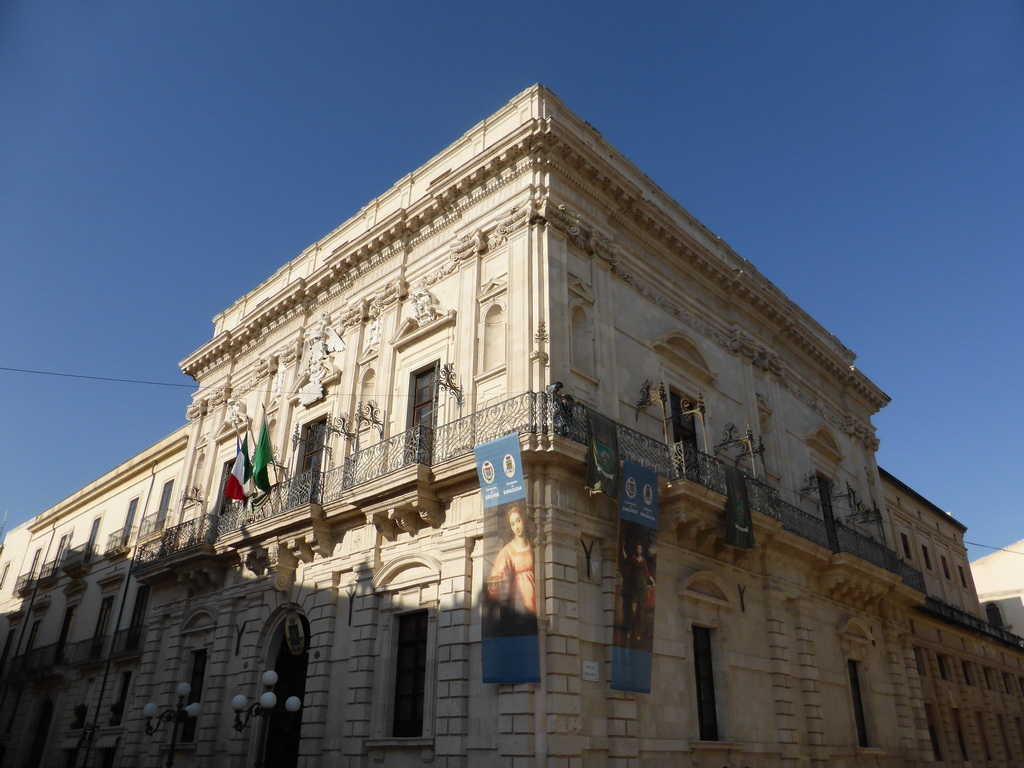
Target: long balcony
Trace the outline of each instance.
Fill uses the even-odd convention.
[[[69,663],[68,654],[72,647],[68,644],[52,644],[30,650],[14,658],[11,667],[11,677],[15,679],[23,679],[31,677],[44,677],[54,672],[56,667]]]
[[[948,605],[932,597],[927,597],[924,605],[917,608],[918,611],[956,627],[989,637],[1005,645],[1019,649],[1024,649],[1024,638],[1014,634],[1001,627],[995,626],[986,621],[953,606]]]
[[[350,490],[415,464],[431,466],[472,453],[476,445],[509,434],[556,434],[583,445],[587,442],[587,414],[585,405],[577,404],[570,419],[555,413],[547,393],[526,393],[438,427],[418,426],[349,455],[342,465],[326,472],[307,472],[276,484],[263,500],[251,506],[229,505],[221,516],[204,516],[166,530],[161,538],[142,544],[135,566],[140,569],[184,548],[215,542],[220,536],[308,504],[325,505],[343,499]],[[834,552],[850,554],[899,576],[906,584],[923,593],[925,589],[923,574],[905,563],[888,547],[836,521],[834,537],[830,537],[825,521],[782,499],[778,490],[754,478],[746,477],[750,507],[780,522],[784,530]],[[669,445],[617,423],[620,457],[646,468],[671,481],[688,480],[725,496],[727,492],[724,462],[682,443]]]

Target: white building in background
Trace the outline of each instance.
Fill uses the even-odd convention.
[[[1024,541],[1019,541],[1003,550],[993,552],[980,558],[970,565],[984,614],[989,622],[1013,632],[1024,632],[1024,553]]]
[[[873,416],[889,399],[853,365],[854,355],[543,88],[528,89],[214,318],[214,337],[181,364],[200,385],[181,431],[8,536],[0,562],[20,578],[0,584],[6,637],[0,735],[9,766],[137,766],[172,760],[178,766],[404,766],[572,768],[679,765],[816,766],[1024,765],[1024,660],[1016,636],[985,623],[966,573],[961,527],[876,466]],[[473,447],[505,434],[519,434],[534,548],[541,664],[539,683],[484,684],[480,671],[483,517]],[[620,455],[661,477],[651,693],[627,693],[609,687],[619,559],[615,502],[584,490],[587,417],[592,410],[615,421]],[[273,491],[259,507],[240,507],[222,493],[240,435],[257,435],[265,412],[274,448]],[[743,469],[753,514],[754,550],[725,545],[726,464]],[[233,696],[257,697],[267,668],[278,672],[277,698],[300,697],[302,709],[236,723]],[[180,681],[191,687],[180,703],[199,702],[200,716],[146,733],[145,703],[172,708]],[[87,538],[81,568],[64,553]],[[553,383],[576,402],[560,410]]]

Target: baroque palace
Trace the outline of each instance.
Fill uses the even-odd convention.
[[[183,428],[7,535],[0,556],[0,766],[127,766],[569,768],[1024,765],[1024,641],[989,620],[977,597],[963,544],[964,526],[876,465],[873,417],[889,398],[853,366],[854,355],[540,85],[522,93],[214,318],[214,336],[180,365],[199,384]],[[525,497],[507,524],[532,550],[529,599],[539,651],[536,682],[483,682],[484,610],[491,585],[476,445],[516,435]],[[616,501],[586,488],[591,416],[609,419],[620,458],[656,474],[658,523],[634,559],[645,567],[627,595]],[[237,502],[225,493],[242,438],[251,453],[265,420],[273,450],[269,494]],[[645,634],[651,661],[648,692],[612,687],[616,638]],[[736,478],[748,505],[752,547],[726,543],[726,500]],[[644,624],[622,635],[622,611]]]

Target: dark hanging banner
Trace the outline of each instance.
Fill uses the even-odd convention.
[[[586,487],[591,490],[603,492],[611,498],[618,498],[620,472],[616,425],[612,420],[588,409],[588,450]]]
[[[475,453],[484,511],[483,561],[487,578],[481,598],[482,658],[482,678],[484,683],[540,682],[537,618],[537,596],[532,522],[527,507],[518,434],[513,434],[476,446]]]
[[[658,478],[655,473],[626,461],[623,465],[619,510],[620,517],[618,538],[620,589],[616,601],[612,656],[611,689],[650,694],[655,606],[655,583],[658,518]]]
[[[725,471],[727,486],[727,496],[725,514],[726,529],[725,544],[747,549],[755,548],[752,522],[745,479],[743,475],[738,468],[726,464]]]

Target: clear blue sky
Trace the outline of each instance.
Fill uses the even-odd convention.
[[[690,211],[858,354],[858,367],[894,399],[878,417],[881,465],[970,527],[967,540],[1000,547],[1024,538],[1021,289],[1024,267],[1024,8],[1020,2],[666,2],[662,3],[474,2],[142,2],[4,0],[0,10],[0,366],[187,384],[176,363],[211,338],[211,317],[523,89],[538,81],[546,85]],[[40,512],[183,424],[190,390],[0,372],[0,466],[5,474],[0,506],[11,510],[8,527]]]

